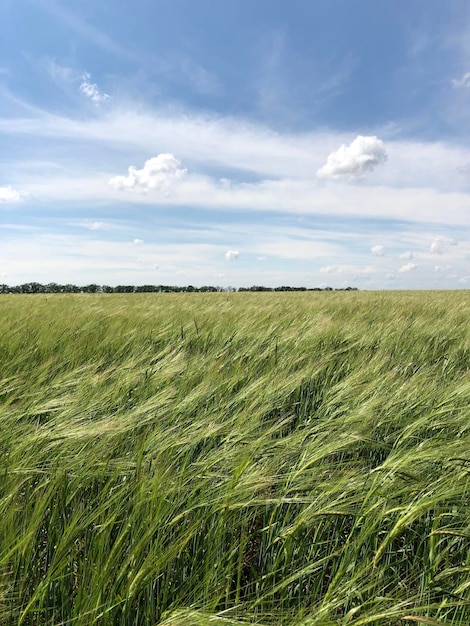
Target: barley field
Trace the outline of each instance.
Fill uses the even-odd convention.
[[[0,296],[0,625],[190,626],[347,626],[470,625],[470,296],[462,292],[406,292],[18,295]]]

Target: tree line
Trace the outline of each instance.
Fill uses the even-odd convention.
[[[256,285],[249,287],[232,287],[206,286],[196,287],[191,285],[185,286],[155,285],[119,285],[115,286],[92,284],[81,286],[70,284],[61,284],[53,283],[43,284],[36,282],[29,282],[15,286],[11,286],[4,284],[0,284],[0,294],[28,294],[77,293],[158,293],[199,292],[203,293],[214,292],[294,292],[317,291],[357,291],[356,287],[349,287],[338,289],[330,287],[318,287],[312,288],[287,286],[269,287]]]

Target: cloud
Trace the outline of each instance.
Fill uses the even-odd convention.
[[[230,250],[226,252],[225,257],[227,261],[234,261],[238,259],[239,253],[238,251]]]
[[[374,267],[370,266],[360,266],[352,264],[340,264],[342,265],[330,266],[325,266],[320,268],[320,273],[330,274],[340,276],[342,275],[354,280],[359,280],[369,279],[376,271]]]
[[[413,263],[408,263],[404,265],[398,270],[400,273],[404,273],[415,270],[417,269],[417,265]]]
[[[175,73],[175,69],[179,69],[192,87],[197,93],[205,95],[218,95],[221,89],[220,84],[215,74],[212,73],[189,57],[180,58],[176,68],[171,66],[170,73]]]
[[[322,240],[316,236],[315,232],[309,233],[308,231],[299,229],[286,229],[279,231],[268,229],[267,225],[264,225],[263,232],[258,234],[257,241],[252,243],[253,251],[257,254],[272,258],[276,258],[304,260],[321,259],[323,263],[327,259],[332,259],[341,254],[342,250],[341,246],[334,242]]]
[[[53,234],[41,229],[36,232],[24,235],[20,233],[14,234],[3,240],[1,254],[4,265],[0,269],[8,273],[12,284],[35,280],[46,283],[51,281],[67,283],[72,280],[78,284],[93,282],[111,284],[156,284],[155,265],[159,266],[158,281],[165,284],[174,284],[175,276],[181,271],[191,272],[189,279],[185,279],[182,283],[207,284],[208,277],[214,273],[214,263],[223,255],[226,248],[222,244],[192,243],[175,241],[150,244],[138,248],[141,261],[136,256],[136,250],[132,245],[126,246],[126,238],[119,240],[87,237],[82,234]],[[36,262],[39,257],[42,263]]]
[[[134,239],[133,239],[132,243],[135,245],[140,245],[144,243],[144,241],[142,239],[136,238]]]
[[[328,156],[327,163],[317,171],[317,176],[321,178],[332,179],[358,177],[362,176],[387,160],[387,155],[383,141],[374,136],[363,136],[359,135],[348,147],[344,143],[337,151],[333,152]]]
[[[412,252],[408,251],[403,253],[397,258],[404,260],[410,260],[415,257],[414,256]]]
[[[49,74],[53,80],[63,82],[67,82],[75,80],[78,78],[75,73],[73,69],[67,66],[63,66],[58,63],[53,59],[47,59],[47,70]],[[84,74],[81,78],[83,82],[85,78]],[[88,74],[85,75],[89,78]]]
[[[384,246],[380,245],[376,245],[371,248],[371,253],[375,256],[384,256]]]
[[[100,221],[94,221],[84,225],[90,230],[94,230],[92,231],[100,230],[104,227],[104,223]]]
[[[109,225],[101,221],[95,221],[88,219],[83,220],[74,220],[69,222],[69,225],[75,227],[84,228],[91,231],[100,231],[109,229]]]
[[[107,182],[118,173],[127,174],[127,164],[137,162],[139,169],[143,164],[143,155],[155,155],[155,146],[165,146],[165,151],[177,155],[181,162],[190,161],[201,175],[190,174],[165,201],[169,205],[216,211],[226,210],[257,212],[261,211],[334,216],[380,220],[392,219],[418,223],[468,226],[469,193],[467,185],[462,187],[455,165],[470,162],[470,149],[437,143],[387,142],[390,165],[375,174],[375,186],[325,185],[310,175],[321,165],[323,155],[346,141],[343,135],[274,133],[265,127],[207,114],[170,115],[163,110],[146,113],[102,107],[96,116],[74,119],[44,113],[27,118],[0,118],[0,132],[6,136],[28,135],[28,145],[44,151],[49,144],[60,141],[69,158],[46,176],[33,167],[29,150],[22,147],[9,180],[21,180],[23,189],[35,200],[73,207],[80,201],[90,207],[129,202],[129,195],[118,190],[134,189],[132,202],[155,205],[155,193],[134,193],[147,189],[126,176],[116,178],[111,186]],[[132,155],[126,163],[117,165],[124,150]],[[410,243],[401,242],[392,249],[401,250],[413,247]],[[220,174],[232,178],[231,184],[219,184]],[[103,158],[104,149],[110,160]]]
[[[229,176],[229,168],[237,169],[238,179],[243,171],[251,175],[271,179],[308,180],[317,184],[320,179],[312,181],[312,171],[316,171],[322,164],[325,155],[345,141],[343,134],[321,132],[292,134],[275,131],[263,125],[251,123],[241,119],[189,112],[183,115],[161,109],[146,111],[119,104],[115,107],[99,107],[101,115],[93,118],[75,119],[31,109],[23,113],[31,117],[0,118],[0,133],[30,135],[31,141],[51,138],[72,144],[69,149],[77,152],[77,137],[87,163],[93,158],[95,145],[116,149],[116,153],[125,149],[131,154],[154,154],[155,146],[166,146],[165,151],[175,154],[182,160],[197,163],[199,171],[204,171],[204,166],[210,164]],[[457,169],[466,163],[470,163],[470,148],[439,142],[421,142],[390,140],[386,142],[389,165],[375,172],[374,182],[396,189],[409,188],[412,193],[420,189],[468,193],[468,181]],[[401,207],[397,205],[394,211],[400,211]]]
[[[470,72],[466,72],[460,79],[453,79],[452,81],[452,85],[456,88],[470,88]]]
[[[440,266],[442,265],[437,265],[434,267],[434,271],[437,272],[441,272],[451,270],[453,269],[453,266],[450,264],[446,264],[448,265]]]
[[[431,243],[430,250],[432,254],[437,254],[442,255],[445,251],[445,243],[442,239],[438,238]]]
[[[0,203],[20,202],[21,198],[21,194],[10,186],[0,186]]]
[[[465,163],[465,164],[457,166],[455,169],[458,174],[466,178],[470,177],[470,163]]]
[[[122,47],[113,40],[103,31],[101,31],[81,18],[78,13],[74,13],[65,8],[62,3],[55,0],[42,0],[40,4],[41,8],[51,14],[54,19],[58,21],[87,40],[93,46],[98,47],[107,52],[115,55],[124,59],[135,59],[134,55],[130,52],[128,48]]]
[[[89,82],[91,77],[89,73],[85,72],[82,76],[82,82],[79,88],[80,92],[90,99],[97,105],[102,104],[107,101],[112,97],[107,94],[99,91],[97,84]]]
[[[128,167],[128,176],[117,176],[109,180],[109,184],[116,189],[121,190],[134,190],[142,192],[146,192],[149,190],[154,190],[166,192],[170,190],[172,183],[181,178],[186,174],[186,170],[180,168],[180,162],[171,154],[161,154],[146,161],[143,168],[139,170],[132,166]]]

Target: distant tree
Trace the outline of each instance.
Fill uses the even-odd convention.
[[[82,286],[82,291],[85,293],[97,293],[99,289],[99,286],[96,284],[90,284],[83,287]]]
[[[61,285],[58,284],[54,282],[50,283],[49,283],[44,287],[45,293],[60,293],[61,289]]]
[[[79,293],[81,290],[81,288],[76,285],[70,284],[66,284],[61,287],[61,291],[65,293]]]
[[[4,284],[0,284],[0,294],[11,293],[22,293],[26,294],[43,293],[137,293],[147,292],[154,293],[209,292],[289,292],[322,291],[357,291],[357,287],[349,287],[334,289],[330,286],[322,288],[318,287],[310,288],[303,287],[279,286],[274,288],[258,285],[254,285],[250,287],[239,287],[203,286],[199,288],[192,285],[185,286],[157,285],[142,285],[138,286],[130,285],[117,285],[115,288],[108,285],[98,285],[93,283],[83,286],[68,284],[63,285],[55,283],[49,283],[45,285],[35,282],[30,282],[15,286],[11,286]]]
[[[134,291],[137,293],[148,293],[155,292],[158,288],[154,285],[143,285],[135,287]]]
[[[30,283],[26,283],[19,286],[19,289],[21,293],[28,293],[32,294],[44,292],[44,287],[42,284],[35,282],[28,282]]]

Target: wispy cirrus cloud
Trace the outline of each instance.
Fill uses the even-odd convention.
[[[349,264],[340,264],[333,266],[327,266],[321,267],[319,271],[321,274],[340,275],[348,275],[352,277],[365,277],[373,275],[377,271],[374,267],[366,265],[366,266],[357,265]]]
[[[460,79],[452,79],[452,83],[453,87],[458,88],[470,88],[470,72],[466,72]]]
[[[85,39],[94,46],[108,53],[124,59],[135,59],[134,55],[127,49],[120,45],[104,31],[84,19],[75,11],[71,10],[55,0],[38,0],[38,5],[56,20]]]
[[[88,119],[68,117],[34,109],[24,116],[0,118],[0,133],[13,137],[27,135],[36,143],[51,138],[64,143],[80,141],[86,152],[86,162],[93,158],[92,146],[106,146],[109,150],[118,148],[143,159],[147,154],[155,154],[155,145],[189,164],[198,164],[199,171],[214,167],[238,171],[238,179],[243,179],[244,174],[272,179],[313,180],[325,157],[325,149],[331,149],[345,138],[341,133],[309,132],[293,134],[277,132],[261,124],[249,123],[241,119],[189,112],[177,114],[162,110],[132,111],[132,105],[110,103],[109,107],[100,108],[94,118]],[[388,163],[386,168],[376,168],[373,183],[396,188],[408,187],[412,190],[424,188],[448,191],[468,190],[468,180],[458,170],[470,162],[470,148],[438,142],[406,141],[388,139],[387,144]]]
[[[94,282],[117,284],[122,280],[132,284],[157,283],[175,284],[177,273],[188,269],[188,277],[183,282],[189,279],[195,282],[206,281],[208,276],[215,274],[216,268],[222,266],[223,260],[217,265],[217,259],[223,257],[223,246],[200,243],[183,244],[176,242],[165,244],[143,246],[125,245],[126,240],[108,240],[104,238],[88,238],[67,234],[56,234],[43,232],[22,236],[10,236],[1,247],[0,268],[9,274],[9,284],[16,284],[25,280],[36,280],[40,282],[69,282],[72,276],[74,281],[78,283]]]
[[[180,54],[178,55],[170,55],[165,58],[152,59],[149,69],[156,73],[173,82],[188,86],[196,93],[200,95],[217,96],[221,94],[222,90],[222,85],[216,74],[188,56]]]
[[[81,77],[71,67],[62,65],[54,59],[48,58],[45,62],[47,72],[51,78],[55,81],[60,82],[68,82],[79,79]]]

